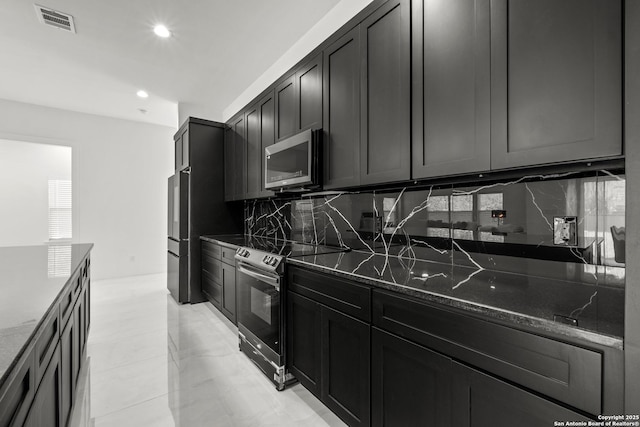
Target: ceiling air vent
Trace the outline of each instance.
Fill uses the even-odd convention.
[[[76,32],[72,16],[68,14],[50,9],[40,5],[34,4],[38,17],[39,21],[44,24],[48,25],[74,33]]]

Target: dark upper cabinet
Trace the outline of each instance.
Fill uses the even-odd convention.
[[[246,171],[246,192],[244,195],[245,198],[255,198],[259,197],[264,185],[262,182],[264,178],[261,175],[261,161],[262,157],[261,152],[260,129],[260,112],[257,103],[247,109],[245,113],[246,137],[246,155],[244,168]]]
[[[229,179],[235,179],[236,184],[241,178],[237,175],[244,172],[245,188],[241,195],[236,189],[234,199],[251,199],[272,196],[273,192],[264,189],[265,172],[264,167],[264,149],[275,142],[275,103],[273,92],[269,92],[248,108],[244,114],[246,152],[244,153],[242,170],[238,169],[234,172],[234,176]],[[238,146],[235,144],[235,156],[242,156],[238,151]],[[236,129],[236,142],[238,131]],[[235,164],[235,159],[230,161]]]
[[[189,134],[188,129],[183,130],[185,131],[179,133],[174,136],[175,148],[175,170],[179,171],[189,167],[190,163],[189,161],[190,157]]]
[[[411,100],[410,81],[410,7],[409,0],[395,0],[384,4],[360,24],[361,78],[361,107],[360,114],[361,138],[360,150],[361,184],[383,183],[410,179],[410,104]]]
[[[323,115],[324,188],[328,189],[353,186],[360,184],[360,67],[359,59],[360,45],[359,28],[356,27],[324,50],[324,64],[323,82],[324,86]]]
[[[452,426],[489,426],[502,427],[513,426],[514,420],[518,420],[518,425],[525,427],[536,427],[553,425],[553,421],[588,421],[589,418],[500,380],[460,364],[453,363],[453,384],[452,403],[454,408],[464,408],[464,410],[452,410]]]
[[[320,53],[301,65],[289,76],[276,85],[274,90],[275,102],[275,136],[278,141],[294,134],[298,131],[313,128],[320,128],[322,124],[322,54]]]
[[[297,97],[296,108],[297,106],[296,124],[297,130],[317,129],[322,127],[322,108],[323,104],[322,91],[322,76],[323,72],[322,65],[322,52],[303,65],[296,71],[295,80],[297,87],[296,95]]]
[[[453,0],[445,2],[437,0],[413,0],[412,7],[412,179],[489,170],[490,166],[490,0]]]
[[[265,148],[271,145],[275,142],[275,105],[274,92],[271,91],[260,99],[257,104],[258,111],[260,147],[260,150],[258,164],[259,162],[260,197],[268,197],[274,194],[273,192],[265,189],[265,175],[264,152]]]
[[[233,128],[228,122],[224,134],[224,197],[225,201],[230,201],[234,200],[234,183],[236,179],[236,172],[233,167],[234,151],[234,143],[235,141]]]
[[[452,363],[451,359],[392,334],[372,327],[371,372],[371,392],[372,426],[400,427],[409,425],[424,426],[451,426],[451,385]]]
[[[276,140],[280,140],[294,134],[297,128],[296,115],[296,79],[294,73],[279,83],[275,88],[275,99],[276,117],[275,126]]]
[[[246,193],[246,146],[245,123],[244,113],[240,113],[228,122],[229,128],[225,133],[224,147],[225,167],[225,200],[227,201],[243,199]]]
[[[622,153],[621,131],[622,121],[621,1],[617,0],[491,0],[491,167],[495,169],[617,155]]]

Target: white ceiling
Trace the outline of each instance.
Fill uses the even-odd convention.
[[[222,120],[222,111],[280,57],[304,34],[341,0],[187,0],[37,0],[37,4],[73,15],[77,34],[40,24],[33,3],[27,0],[2,0],[0,8],[0,64],[0,98],[16,101],[176,127],[178,119],[178,104],[189,105],[191,110],[206,111],[209,119]],[[164,23],[174,33],[170,39],[159,39],[151,30],[158,21]],[[144,89],[151,95],[146,99],[137,98],[137,89]]]

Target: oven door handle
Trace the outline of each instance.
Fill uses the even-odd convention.
[[[280,281],[279,277],[270,276],[257,271],[254,269],[249,267],[244,264],[238,263],[237,266],[237,270],[249,276],[264,282],[274,287],[278,291],[280,291]]]

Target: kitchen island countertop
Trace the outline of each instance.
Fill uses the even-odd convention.
[[[92,248],[94,244],[71,244],[67,245],[51,245],[8,247],[0,247],[0,388],[14,365],[18,361],[33,338],[40,324],[52,309],[57,309],[56,303],[62,291]]]

